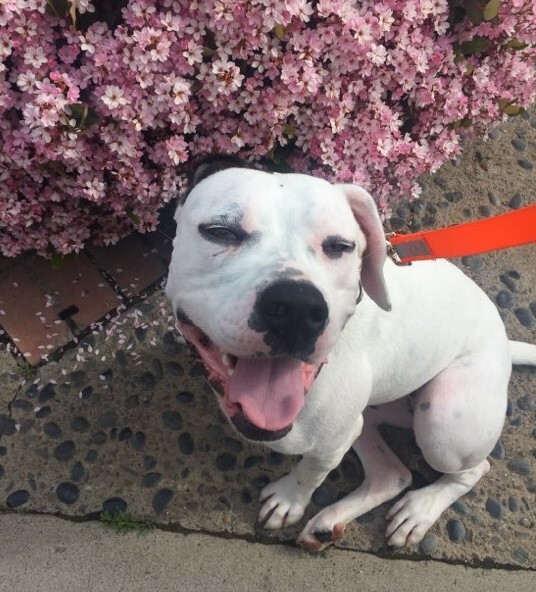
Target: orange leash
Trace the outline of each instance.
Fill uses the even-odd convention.
[[[431,259],[460,257],[495,250],[518,246],[536,242],[536,204],[515,211],[476,221],[451,226],[435,230],[425,231],[404,235],[393,234],[389,236],[390,252],[398,263],[408,263],[412,261]]]

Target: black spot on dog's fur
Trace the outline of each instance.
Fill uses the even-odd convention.
[[[230,418],[231,423],[239,433],[247,439],[253,441],[264,442],[275,441],[280,439],[287,435],[292,430],[292,424],[280,430],[274,431],[265,430],[256,426],[247,420],[244,414],[240,413]]]
[[[314,534],[315,538],[321,543],[327,543],[332,541],[333,539],[333,532],[330,530],[315,530],[313,534]]]
[[[188,186],[185,192],[179,198],[179,203],[183,205],[189,194],[196,185],[208,177],[218,172],[231,168],[243,168],[269,171],[260,165],[256,163],[246,161],[234,155],[218,154],[209,154],[193,160],[185,169],[188,176]]]
[[[177,308],[175,312],[176,317],[179,322],[187,324],[193,324],[191,320],[181,308]]]
[[[237,156],[229,155],[215,154],[204,157],[202,160],[195,163],[195,168],[189,179],[190,188],[194,186],[204,179],[211,175],[228,168],[256,168]]]

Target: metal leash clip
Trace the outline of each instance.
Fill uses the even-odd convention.
[[[185,337],[179,325],[179,323],[176,319],[175,324],[175,328],[179,335],[177,342],[183,344],[189,345],[189,343]]]
[[[386,242],[386,246],[387,254],[391,259],[397,266],[407,266],[411,265],[411,262],[403,262],[400,257],[393,245],[391,244],[390,239],[397,234],[394,232],[390,232],[385,234]]]

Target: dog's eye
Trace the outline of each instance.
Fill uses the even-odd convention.
[[[200,224],[198,228],[199,232],[206,240],[224,245],[239,245],[244,241],[247,235],[241,228],[233,228],[228,226],[213,224]]]
[[[346,240],[341,237],[335,236],[330,236],[323,241],[322,246],[324,252],[328,257],[332,258],[336,258],[341,257],[343,253],[352,253],[355,249],[355,242]]]

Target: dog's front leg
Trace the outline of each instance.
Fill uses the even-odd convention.
[[[329,472],[338,465],[344,453],[328,459],[305,455],[289,474],[274,482],[268,484],[261,492],[260,500],[263,504],[259,514],[259,522],[264,523],[264,527],[268,529],[277,529],[295,524],[301,519],[314,491],[323,481]]]
[[[395,497],[411,484],[411,473],[388,447],[381,437],[376,425],[368,425],[370,413],[365,415],[365,425],[360,436],[352,446],[359,457],[364,469],[364,481],[357,489],[340,500],[322,510],[309,521],[297,539],[297,544],[310,551],[318,551],[342,537],[346,524],[383,503]]]
[[[346,434],[342,431],[332,438],[322,438],[313,449],[303,454],[302,458],[289,474],[278,480],[267,485],[261,492],[260,500],[263,504],[259,513],[259,521],[266,529],[279,529],[295,524],[301,519],[314,491],[324,480],[331,470],[337,467],[355,439],[359,434],[363,425],[363,419],[361,415]],[[326,449],[326,442],[334,442],[338,437],[339,441],[339,446]],[[341,439],[343,433],[345,437]]]

